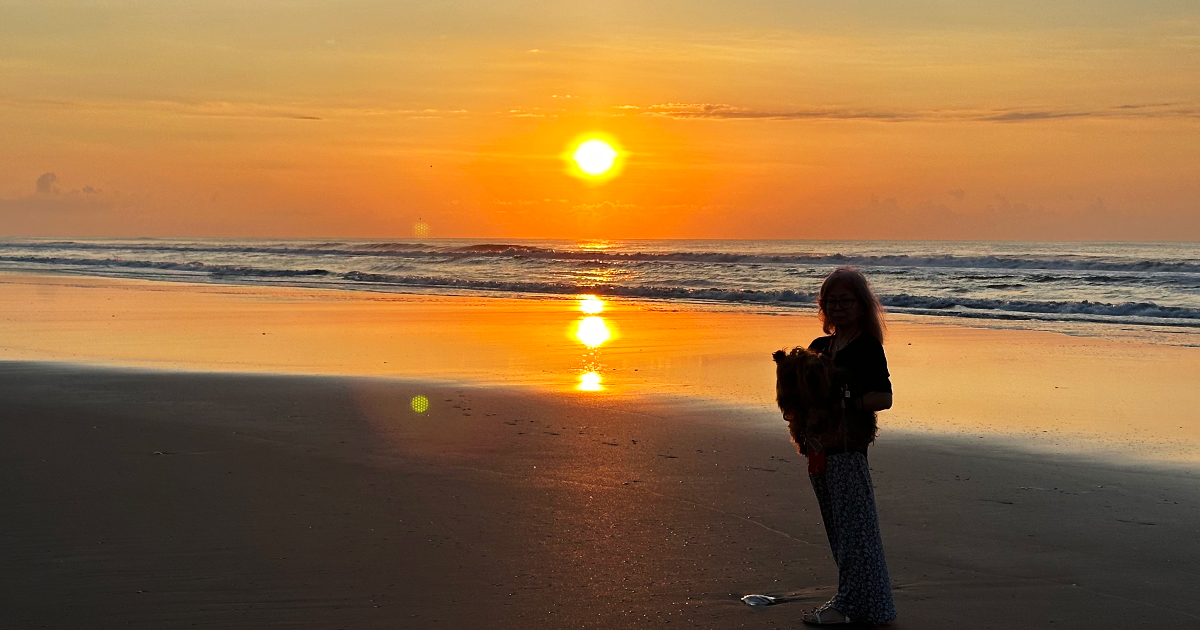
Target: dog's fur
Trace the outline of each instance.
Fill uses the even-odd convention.
[[[852,413],[843,410],[839,397],[848,380],[848,371],[834,367],[831,360],[800,346],[789,351],[777,350],[772,356],[776,364],[777,381],[776,386],[778,405],[788,423],[789,432],[800,454],[805,455],[808,450],[821,450],[832,447],[865,445],[873,441],[876,430],[874,413],[867,412],[868,426],[859,427],[860,422],[846,422],[848,416],[857,419],[863,412]]]

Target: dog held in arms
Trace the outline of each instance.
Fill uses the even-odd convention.
[[[801,455],[808,455],[809,451],[820,452],[832,448],[863,448],[874,440],[877,426],[874,412],[855,412],[845,406],[850,401],[844,398],[850,387],[848,371],[834,367],[831,360],[801,347],[797,347],[788,352],[780,349],[771,355],[776,364],[776,399],[784,418],[788,423],[789,432]]]

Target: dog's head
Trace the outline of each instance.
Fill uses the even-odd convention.
[[[806,417],[809,411],[828,405],[834,385],[831,378],[831,366],[823,357],[804,348],[798,347],[788,352],[781,350],[775,352],[772,356],[776,364],[776,380],[777,402],[785,418],[789,421]]]

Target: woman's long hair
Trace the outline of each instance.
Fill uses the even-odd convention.
[[[848,266],[838,268],[827,276],[820,289],[818,299],[818,314],[825,334],[834,334],[836,328],[828,318],[823,305],[826,296],[838,287],[846,288],[858,299],[861,312],[859,324],[861,330],[883,343],[886,326],[883,307],[873,292],[868,281],[857,267]]]

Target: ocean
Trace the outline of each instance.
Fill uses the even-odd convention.
[[[1110,243],[725,240],[640,240],[594,241],[489,239],[289,240],[247,239],[84,239],[0,238],[0,270],[129,278],[181,282],[297,286],[373,292],[470,294],[516,297],[591,294],[643,301],[652,307],[754,310],[784,312],[813,308],[821,279],[837,266],[856,265],[867,275],[889,313],[920,318],[949,318],[968,325],[1031,328],[1107,337],[1132,337],[1181,345],[1200,345],[1200,243]]]

